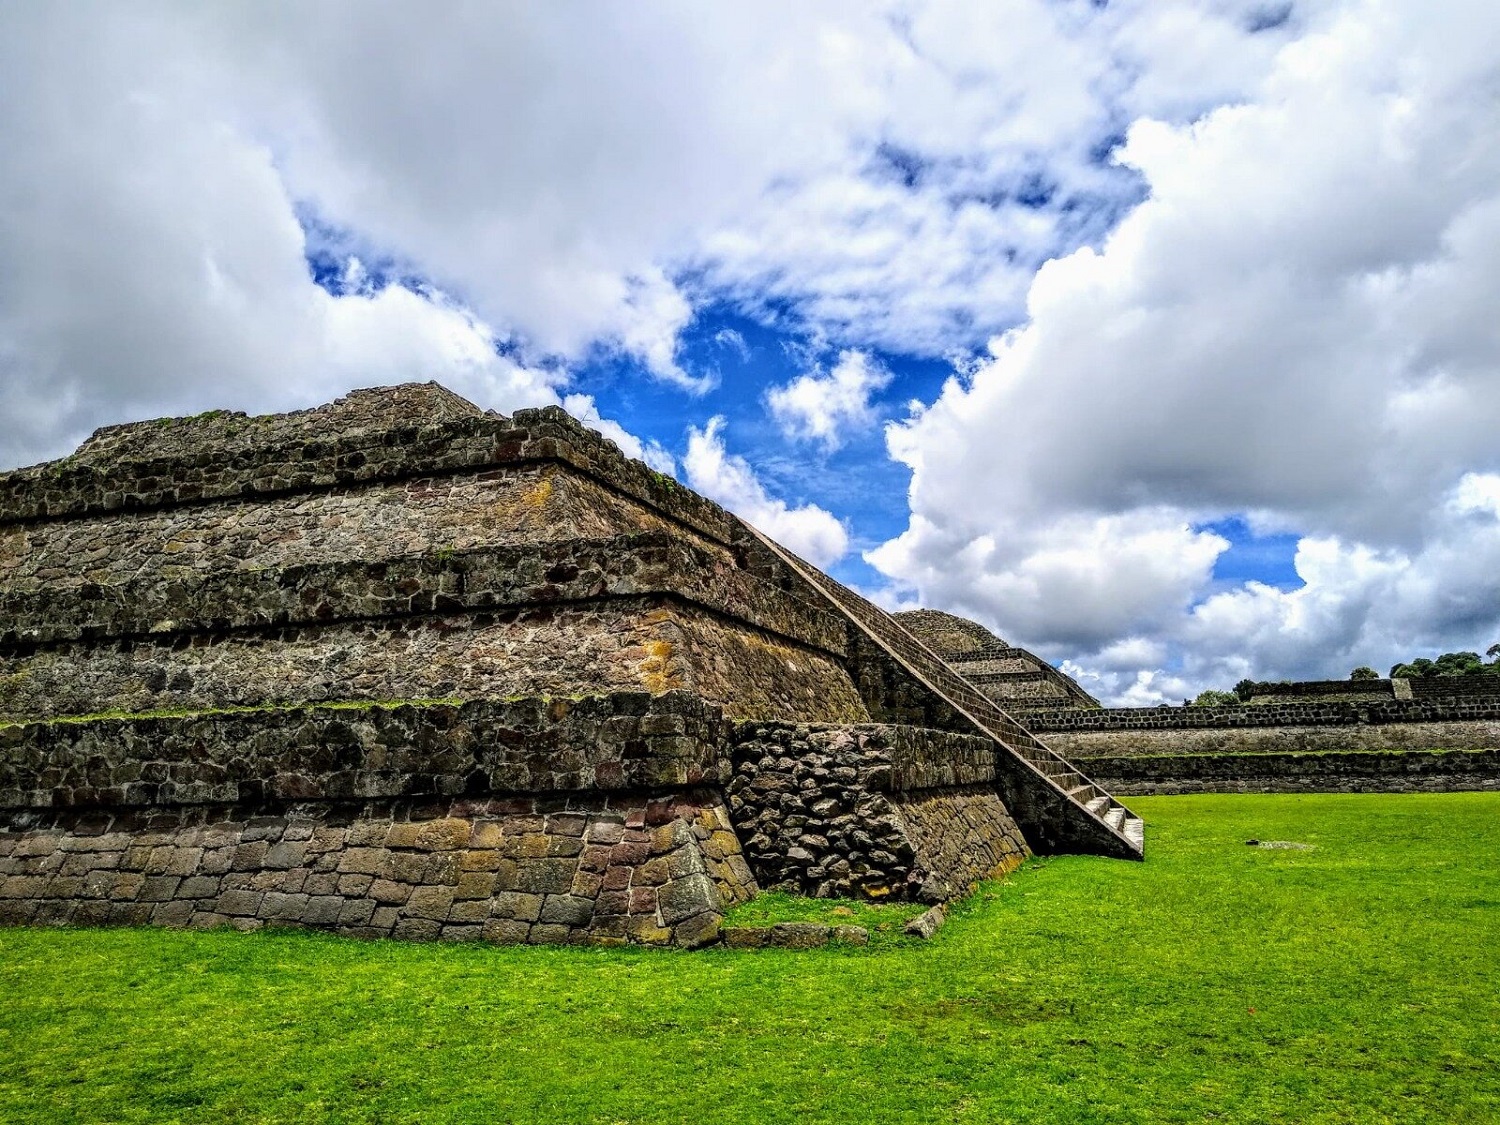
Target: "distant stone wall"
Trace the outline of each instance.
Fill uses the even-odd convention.
[[[728,787],[730,812],[758,884],[816,896],[943,900],[966,892],[978,880],[1005,874],[1028,854],[1025,840],[993,787],[995,745],[987,739],[938,731],[879,725],[832,727],[746,722],[735,729],[732,740],[734,776]]]
[[[1415,678],[1404,681],[1408,686],[1413,698],[1418,700],[1465,699],[1487,700],[1500,703],[1500,676],[1488,675],[1469,675],[1450,677],[1443,676]]]
[[[506,942],[676,945],[694,947],[716,940],[724,910],[756,893],[724,808],[712,792],[597,795],[567,799],[476,799],[336,805],[303,802],[237,807],[206,805],[147,810],[5,810],[0,813],[0,923],[147,924],[252,929],[267,925],[315,927],[353,936]]]
[[[1086,762],[1096,780],[1120,795],[1173,794],[1212,792],[1378,792],[1500,790],[1500,750],[1489,751],[1297,753],[1278,752],[1109,757],[1092,758]]]
[[[1357,680],[1278,682],[1261,682],[1253,685],[1248,703],[1252,705],[1297,701],[1324,702],[1344,701],[1363,702],[1375,699],[1391,699],[1398,698],[1392,680],[1385,679]]]
[[[1088,772],[1094,759],[1109,757],[1177,755],[1332,752],[1356,750],[1395,751],[1399,750],[1482,749],[1500,746],[1500,719],[1445,722],[1213,728],[1060,733],[1045,736],[1049,745]]]
[[[1500,700],[1445,699],[1400,701],[1376,699],[1359,703],[1333,701],[1284,703],[1222,708],[1149,708],[1029,713],[1026,720],[1048,746],[1089,772],[1098,759],[1135,756],[1296,753],[1371,750],[1485,749],[1500,746]]]

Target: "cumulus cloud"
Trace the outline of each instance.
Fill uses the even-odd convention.
[[[777,541],[818,567],[827,567],[848,553],[848,535],[842,524],[827,511],[811,503],[793,507],[769,494],[745,458],[727,452],[723,442],[724,416],[715,416],[701,429],[690,427],[688,448],[683,463],[690,486],[728,508]]]
[[[93,420],[211,403],[284,405],[318,396],[302,384],[364,382],[419,373],[453,379],[449,352],[402,354],[418,373],[336,336],[353,320],[387,340],[409,334],[454,340],[454,311],[506,344],[520,374],[485,360],[497,405],[533,401],[561,367],[609,349],[632,356],[653,376],[696,393],[714,384],[714,372],[684,369],[679,341],[701,302],[727,299],[851,341],[936,352],[972,345],[1016,315],[1032,268],[1055,249],[1104,230],[1135,181],[1089,156],[1133,105],[1203,105],[1202,75],[1180,75],[1179,48],[1215,48],[1213,98],[1240,89],[1276,37],[1239,32],[1251,4],[1169,2],[1170,18],[1118,6],[1093,14],[1033,0],[998,8],[847,3],[716,9],[709,19],[693,5],[616,8],[420,9],[391,4],[23,6],[5,12],[0,59],[11,95],[0,104],[5,219],[0,234],[0,361],[5,364],[12,458],[50,450]],[[331,301],[308,282],[300,255],[331,248],[378,264],[413,296]],[[1143,35],[1141,19],[1169,30]]]
[[[909,528],[870,556],[895,583],[882,597],[965,609],[1057,659],[1068,657],[1120,698],[1166,697],[1234,671],[1329,674],[1346,651],[1369,663],[1402,637],[1482,647],[1492,627],[1486,497],[1500,466],[1500,341],[1491,307],[1500,281],[1500,15],[1478,0],[1433,7],[1410,0],[1121,0],[1109,3],[879,4],[685,5],[426,9],[339,1],[314,6],[14,5],[0,17],[0,150],[0,459],[13,463],[60,453],[100,422],[221,405],[259,411],[309,405],[356,385],[435,377],[491,408],[563,401],[598,416],[569,374],[601,356],[693,396],[719,380],[684,357],[683,334],[720,306],[849,356],[985,354],[889,435],[890,452],[912,469]],[[823,508],[787,506],[723,447],[723,421],[691,432],[685,469],[791,546],[824,563],[847,549],[846,529]],[[829,448],[875,417],[878,370],[844,363],[779,386],[766,400],[787,432]],[[1299,537],[1303,590],[1226,589],[1212,575],[1227,542],[1203,527],[1228,515]],[[625,418],[595,422],[627,451],[672,472],[670,452],[635,439]],[[307,258],[345,263],[345,283],[315,282]],[[744,340],[720,333],[719,353],[744,355]]]
[[[875,412],[870,400],[872,395],[891,383],[891,373],[867,353],[852,348],[842,352],[834,366],[826,372],[820,369],[802,374],[786,385],[772,387],[767,393],[767,404],[784,433],[795,438],[819,441],[829,451],[841,446],[846,429],[867,427],[875,421]]]
[[[1425,4],[1370,1],[1323,12],[1280,52],[1248,97],[1187,124],[1137,120],[1117,157],[1141,174],[1150,194],[1104,241],[1045,264],[1027,290],[1027,322],[993,340],[990,360],[949,382],[937,400],[888,432],[890,451],[913,470],[909,529],[867,557],[883,571],[939,604],[968,605],[1019,639],[1101,671],[1109,695],[1138,698],[1257,675],[1331,675],[1428,646],[1473,645],[1500,629],[1488,485],[1500,463],[1500,339],[1484,300],[1500,278],[1500,17],[1489,4],[1458,5],[1439,14]],[[1258,584],[1216,592],[1211,565],[1228,543],[1195,527],[1232,513],[1251,513],[1256,527],[1301,533],[1295,566],[1305,586],[1290,593]],[[1131,638],[1166,646],[1160,667],[1111,667],[1110,649]]]

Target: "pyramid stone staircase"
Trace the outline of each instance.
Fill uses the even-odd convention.
[[[996,786],[1035,853],[1085,853],[1137,860],[1144,858],[1144,822],[1033,735],[881,609],[753,528],[749,529],[762,548],[846,616],[875,645],[1005,752],[996,755]]]

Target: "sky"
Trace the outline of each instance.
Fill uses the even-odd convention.
[[[7,3],[0,17],[0,468],[63,456],[100,424],[219,408],[266,412],[315,406],[355,387],[434,378],[488,409],[557,404],[890,608],[937,607],[971,617],[1061,666],[1108,704],[1154,706],[1249,678],[1321,678],[1500,641],[1500,8],[1491,0],[1003,0],[949,2],[398,4]]]

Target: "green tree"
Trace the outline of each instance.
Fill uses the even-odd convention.
[[[1233,691],[1237,698],[1242,702],[1248,702],[1256,693],[1259,683],[1246,677],[1236,684]]]
[[[1395,665],[1390,672],[1391,678],[1419,679],[1434,674],[1434,662],[1427,658],[1418,658],[1412,661]]]
[[[1202,692],[1192,701],[1191,706],[1196,707],[1210,707],[1239,706],[1242,701],[1239,695],[1234,692],[1209,689]]]
[[[1369,666],[1359,666],[1352,670],[1349,677],[1351,681],[1361,681],[1376,680],[1380,678],[1378,672]]]

